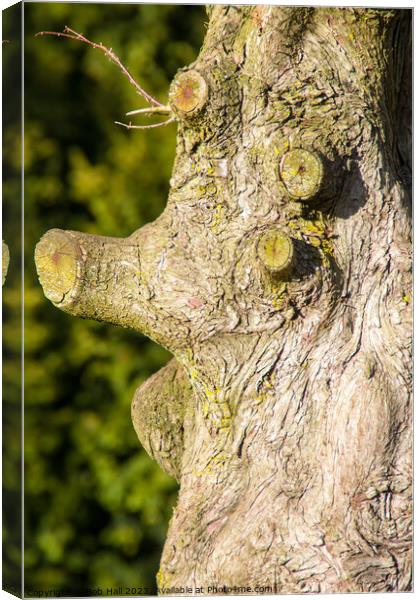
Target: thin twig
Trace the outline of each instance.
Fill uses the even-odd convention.
[[[72,39],[77,41],[81,41],[94,48],[101,50],[114,64],[116,64],[141,96],[156,107],[161,107],[165,106],[144,90],[136,81],[128,70],[122,63],[116,54],[112,50],[112,48],[108,48],[101,43],[96,43],[91,41],[81,34],[65,26],[65,27],[63,32],[43,31],[37,33],[35,37],[47,35]]]
[[[150,124],[152,125],[132,125],[132,123],[131,122],[127,124],[121,122],[115,121],[115,124],[119,125],[128,129],[149,129],[167,125],[175,121],[176,120],[173,116],[167,120],[160,123]]]
[[[138,109],[133,110],[126,113],[127,116],[138,114],[156,113],[159,114],[169,114],[172,112],[170,107],[168,106],[162,106],[160,107],[153,107]]]

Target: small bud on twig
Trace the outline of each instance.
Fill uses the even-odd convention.
[[[119,67],[122,72],[128,79],[131,84],[142,97],[153,106],[132,111],[126,114],[144,114],[151,113],[171,114],[171,110],[169,106],[164,105],[143,89],[133,77],[127,68],[123,64],[113,50],[103,45],[102,42],[98,43],[93,42],[81,34],[73,30],[66,26],[63,32],[45,31],[38,32],[34,37],[49,35],[59,37],[63,37],[83,42],[93,48],[101,50],[111,61]],[[129,129],[148,129],[166,125],[174,121],[174,116],[167,120],[156,124],[140,126],[135,126],[130,123],[126,124],[115,121],[115,123]]]

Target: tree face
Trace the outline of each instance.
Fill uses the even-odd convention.
[[[293,102],[284,98],[296,84],[295,75],[278,86],[277,67],[270,66],[266,74],[275,79],[275,87],[255,73],[265,54],[265,47],[258,42],[264,38],[252,27],[253,37],[237,39],[223,52],[203,51],[198,61],[175,78],[172,87],[171,101],[179,121],[178,151],[167,209],[161,219],[147,229],[147,238],[151,239],[149,251],[145,233],[138,232],[139,247],[146,247],[142,267],[157,312],[186,326],[177,339],[171,339],[170,350],[175,351],[195,341],[234,331],[239,325],[246,332],[269,330],[295,318],[323,292],[331,294],[337,269],[334,263],[332,237],[327,212],[346,173],[342,169],[334,139],[335,129],[326,127],[319,138],[318,121],[311,123],[308,103],[304,120],[293,116]],[[265,249],[265,260],[259,255],[263,240],[269,232],[283,242],[282,262],[275,257],[274,246]],[[316,93],[330,113],[330,123],[339,119],[331,96],[327,97],[321,80]],[[255,78],[245,75],[247,69],[252,69]],[[154,256],[151,246],[159,239]],[[242,56],[244,44],[247,49],[246,59]],[[327,164],[328,170],[326,182],[324,170]],[[240,22],[239,31],[246,27]]]
[[[277,591],[378,591],[409,587],[410,511],[410,463],[409,304],[406,293],[410,288],[408,188],[404,175],[409,156],[408,106],[398,91],[408,72],[409,14],[403,11],[214,6],[205,42],[197,61],[176,76],[170,90],[170,104],[178,122],[178,144],[168,204],[160,218],[123,241],[65,232],[64,236],[80,246],[79,284],[57,304],[73,313],[136,328],[169,348],[186,371],[173,362],[137,391],[133,404],[133,423],[148,452],[181,481],[180,496],[163,556],[160,585],[210,584],[243,585],[267,582]],[[38,251],[51,242],[50,231]],[[48,260],[56,265],[55,250]]]

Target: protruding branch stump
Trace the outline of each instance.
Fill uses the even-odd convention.
[[[3,286],[7,275],[10,260],[10,256],[8,247],[6,243],[2,240],[2,284]]]

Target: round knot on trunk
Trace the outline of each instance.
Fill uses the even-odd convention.
[[[282,157],[279,168],[280,177],[289,195],[299,200],[309,200],[316,196],[322,186],[324,172],[322,160],[317,154],[303,149],[295,149],[288,152]]]
[[[268,231],[261,236],[258,241],[257,250],[259,258],[267,270],[274,274],[279,274],[284,275],[288,273],[292,265],[294,254],[293,243],[290,237],[282,231],[274,229]]]
[[[206,103],[208,96],[208,87],[204,78],[196,70],[190,70],[176,75],[170,87],[169,94],[169,102],[175,112],[181,116],[189,116],[194,115],[200,111]]]

